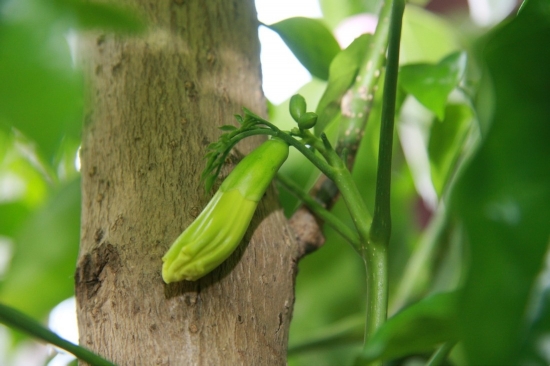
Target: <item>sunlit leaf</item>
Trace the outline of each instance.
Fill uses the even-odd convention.
[[[330,63],[340,50],[338,43],[332,34],[323,23],[322,21],[314,19],[301,17],[290,18],[268,26],[271,29],[278,33],[297,58],[302,64],[312,75],[324,80],[328,80]]]
[[[443,120],[445,116],[445,108],[449,94],[458,84],[463,77],[466,66],[466,57],[465,53],[458,52],[450,55],[441,60],[438,64],[412,64],[401,67],[399,77],[399,84],[407,93],[411,94],[428,109],[435,113],[439,120]]]
[[[6,141],[6,152],[3,159],[0,162],[0,184],[2,188],[0,195],[0,202],[5,204],[18,202],[17,203],[25,206],[29,209],[33,209],[42,204],[48,193],[48,184],[42,165],[37,164],[37,158],[32,152],[31,146],[29,146],[28,141],[20,136],[16,137],[13,133],[10,139]]]
[[[29,217],[14,237],[14,254],[8,271],[0,284],[0,301],[10,305],[34,317],[40,318],[46,315],[51,308],[61,301],[73,295],[74,282],[73,277],[78,250],[80,225],[80,180],[75,180],[61,190],[42,208]]]
[[[344,50],[339,52],[333,60],[330,66],[329,80],[325,91],[317,107],[316,112],[319,116],[315,129],[315,133],[319,135],[340,111],[340,103],[343,96],[354,82],[360,66],[366,54],[368,45],[371,39],[370,35],[366,34],[357,38]]]
[[[484,58],[494,86],[495,108],[492,123],[484,142],[459,183],[453,202],[456,211],[463,220],[469,243],[470,266],[461,303],[460,320],[466,353],[471,364],[517,364],[525,327],[525,314],[535,280],[542,266],[550,235],[550,166],[547,158],[550,154],[550,110],[548,106],[550,79],[550,47],[541,47],[540,40],[550,39],[550,13],[538,11],[537,7],[546,1],[529,0],[519,16],[493,33],[486,44]]]
[[[456,307],[457,295],[454,291],[450,293],[442,293],[430,296],[406,308],[389,319],[384,323],[367,343],[360,357],[365,361],[380,359],[392,359],[433,349],[435,345],[448,341],[453,341],[457,339],[458,335],[456,324]]]

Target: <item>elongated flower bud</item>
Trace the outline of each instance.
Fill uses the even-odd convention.
[[[176,240],[163,258],[162,276],[165,282],[169,283],[184,280],[195,281],[212,271],[230,256],[237,247],[243,238],[258,204],[276,173],[288,156],[288,144],[275,138],[267,141],[243,159],[223,182],[218,191],[198,217]]]

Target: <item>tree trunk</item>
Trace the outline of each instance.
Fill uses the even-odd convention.
[[[81,245],[76,275],[77,310],[81,344],[120,365],[285,365],[288,331],[294,299],[295,262],[300,253],[289,232],[271,189],[260,204],[250,229],[238,250],[220,267],[199,281],[165,285],[161,277],[161,258],[174,240],[194,219],[212,195],[205,193],[200,177],[207,145],[217,139],[220,125],[234,123],[233,115],[243,106],[265,115],[265,101],[262,93],[256,18],[253,0],[172,0],[127,0],[147,17],[150,25],[146,34],[139,37],[125,37],[109,35],[89,36],[84,40],[83,55],[88,82],[88,102],[81,155],[83,200]],[[240,152],[248,153],[261,139],[248,139],[237,146]]]

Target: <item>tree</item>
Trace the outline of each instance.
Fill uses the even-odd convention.
[[[284,364],[294,294],[293,286],[299,249],[294,243],[272,191],[262,203],[245,244],[217,271],[203,280],[165,285],[160,275],[161,258],[171,243],[201,210],[209,197],[202,187],[200,174],[207,145],[217,139],[217,126],[233,123],[233,116],[244,105],[265,113],[265,101],[261,91],[257,22],[252,1],[174,2],[161,5],[152,0],[133,4],[147,16],[150,32],[144,37],[124,38],[101,34],[88,37],[83,48],[90,88],[81,157],[83,197],[82,240],[77,269],[76,286],[81,344],[120,364]],[[245,155],[258,139],[239,145],[238,150]]]
[[[297,261],[310,247],[290,231],[270,190],[264,198],[243,243],[225,263],[199,281],[164,285],[160,277],[161,257],[176,236],[192,222],[211,195],[203,190],[200,175],[204,152],[229,148],[226,140],[266,133],[287,142],[293,152],[277,177],[280,202],[297,229],[304,229],[294,212],[312,212],[324,221],[325,247],[302,260],[289,345],[288,364],[379,364],[386,360],[424,359],[433,366],[448,360],[454,364],[549,363],[543,344],[549,328],[547,270],[550,171],[543,157],[550,153],[547,103],[550,55],[540,42],[550,36],[549,8],[544,0],[529,0],[500,24],[488,30],[468,26],[467,46],[458,41],[458,26],[410,3],[401,21],[402,0],[384,3],[375,35],[361,35],[342,51],[329,28],[353,13],[378,10],[379,3],[322,1],[326,23],[298,17],[271,25],[316,78],[287,103],[270,107],[268,119],[261,94],[257,54],[256,24],[251,3],[127,3],[145,18],[145,29],[126,11],[114,6],[69,0],[2,7],[0,24],[0,54],[0,112],[1,180],[12,174],[32,188],[11,192],[11,202],[0,202],[0,233],[12,241],[2,246],[14,252],[0,289],[0,322],[68,349],[84,360],[83,348],[65,344],[15,308],[42,320],[52,306],[71,294],[75,261],[81,344],[118,363],[237,363],[268,364],[285,362]],[[87,31],[81,43],[87,90],[82,147],[82,246],[77,259],[76,247],[80,205],[79,182],[71,161],[80,142],[77,137],[79,79],[65,58],[42,58],[50,49],[69,51],[46,36],[53,30],[58,41],[69,26]],[[222,177],[262,139],[256,136],[238,144],[226,160]],[[308,244],[321,242],[318,228]],[[235,123],[230,116],[247,106]],[[316,167],[329,178],[319,180]],[[397,133],[391,128],[395,114]]]

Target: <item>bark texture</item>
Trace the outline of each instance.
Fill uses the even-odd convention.
[[[161,276],[161,258],[175,238],[190,224],[210,198],[200,181],[206,146],[217,139],[220,125],[234,123],[233,115],[243,106],[259,113],[266,113],[261,86],[256,14],[252,0],[128,0],[127,4],[134,6],[149,19],[151,25],[144,36],[127,38],[110,35],[89,36],[84,40],[83,53],[88,80],[88,102],[81,155],[83,200],[81,246],[76,274],[76,289],[80,343],[120,365],[285,365],[288,331],[294,297],[295,262],[300,254],[289,233],[271,189],[260,204],[250,229],[238,250],[219,268],[199,281],[164,285]],[[239,152],[247,153],[262,140],[248,139],[238,145]]]

